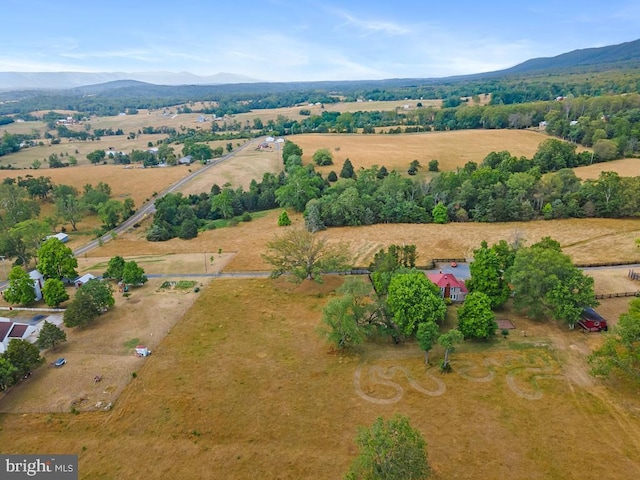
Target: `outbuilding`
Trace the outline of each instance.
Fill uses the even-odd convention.
[[[592,308],[584,308],[582,313],[582,317],[577,323],[585,330],[590,332],[594,332],[607,331],[608,327],[607,320],[599,314]]]
[[[91,280],[96,278],[97,277],[90,273],[88,273],[78,278],[74,281],[75,288],[79,288],[86,283]]]

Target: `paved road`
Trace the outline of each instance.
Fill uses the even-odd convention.
[[[101,243],[105,243],[111,240],[114,234],[124,233],[135,224],[140,222],[149,215],[153,214],[155,211],[154,203],[156,199],[173,192],[177,191],[196,177],[207,171],[217,165],[232,158],[241,151],[247,148],[263,141],[260,137],[249,141],[235,150],[223,156],[213,160],[202,168],[193,172],[167,188],[161,192],[152,200],[142,205],[131,217],[114,229],[109,232],[79,248],[73,252],[75,256],[79,256],[98,247]]]

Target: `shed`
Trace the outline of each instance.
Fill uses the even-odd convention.
[[[93,274],[89,273],[86,274],[78,278],[74,281],[75,288],[79,288],[86,283],[91,280],[97,278]]]
[[[151,352],[146,346],[142,345],[137,345],[135,348],[136,356],[143,357],[150,356]]]
[[[192,157],[191,155],[187,155],[187,156],[182,157],[179,159],[178,160],[178,164],[185,165],[190,165],[192,162]]]
[[[59,240],[63,243],[67,243],[69,239],[69,238],[68,234],[64,233],[60,232],[62,233],[55,233],[57,234],[47,236],[46,239],[55,238]]]

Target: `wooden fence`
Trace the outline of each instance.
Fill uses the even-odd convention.
[[[625,292],[619,293],[603,294],[599,294],[595,295],[595,298],[598,299],[617,298],[620,297],[629,297],[633,296],[640,297],[640,291],[637,291],[633,292]]]
[[[640,260],[632,260],[628,261],[607,262],[595,263],[587,263],[575,264],[574,266],[578,268],[601,267],[616,266],[629,265],[640,264]]]
[[[628,275],[629,278],[633,280],[640,280],[640,273],[638,273],[633,270],[629,270]]]

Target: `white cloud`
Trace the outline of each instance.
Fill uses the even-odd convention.
[[[343,10],[332,8],[327,8],[326,10],[338,17],[344,20],[344,24],[341,26],[356,27],[364,31],[368,35],[378,33],[382,33],[393,36],[404,35],[411,33],[411,29],[406,26],[387,21],[366,18],[353,15]]]

